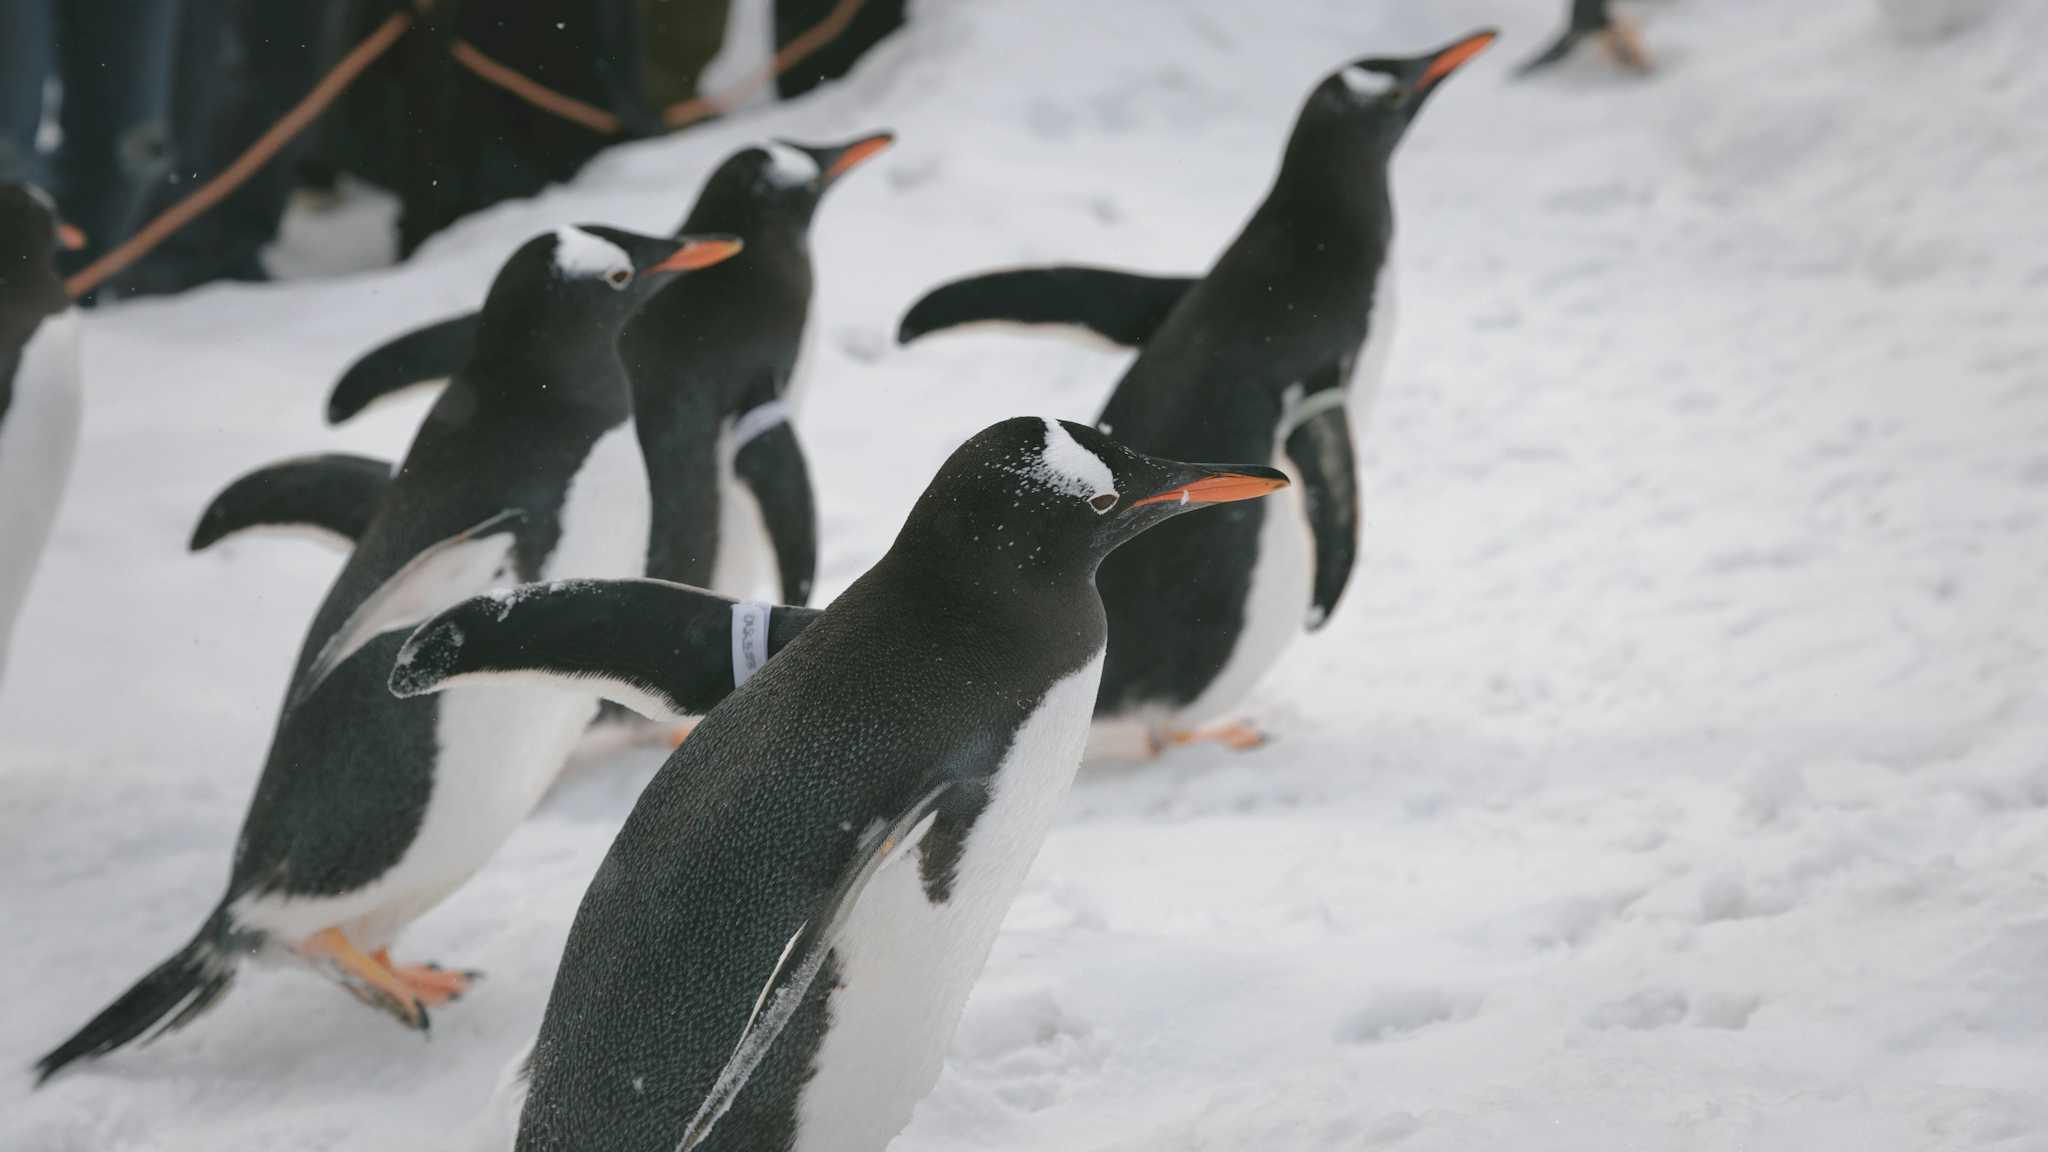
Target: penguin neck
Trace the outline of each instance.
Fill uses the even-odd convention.
[[[937,508],[919,508],[876,568],[888,571],[891,582],[951,618],[981,623],[1002,631],[1056,626],[1069,613],[1093,608],[1100,615],[1100,600],[1094,585],[1095,563],[1078,550],[1007,533],[1003,526],[980,523],[977,518],[953,515]]]
[[[1261,226],[1283,237],[1289,250],[1324,256],[1318,263],[1337,261],[1375,268],[1383,261],[1393,233],[1393,211],[1389,173],[1383,159],[1372,171],[1334,170],[1329,150],[1303,144],[1290,148],[1275,182],[1247,230]]]
[[[808,206],[765,202],[754,195],[720,196],[714,200],[701,199],[678,229],[678,235],[694,233],[731,233],[743,237],[751,256],[765,246],[779,249],[793,246],[800,249],[805,245],[810,224],[816,209],[815,201]]]
[[[601,374],[617,383],[623,376],[616,349],[617,325],[610,317],[561,315],[541,319],[518,315],[485,315],[466,374],[482,394],[518,398],[569,400],[589,390],[583,383]]]
[[[62,305],[48,309],[37,307],[26,301],[9,301],[0,307],[0,419],[4,417],[11,407],[16,375],[20,369],[25,349],[45,320],[62,312]],[[56,298],[62,300],[61,287]]]
[[[0,357],[19,356],[44,321],[63,312],[70,305],[59,282],[52,274],[46,284],[31,284],[27,292],[19,292],[0,277],[0,288],[8,288],[9,299],[0,302]]]

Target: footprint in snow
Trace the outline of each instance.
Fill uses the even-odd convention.
[[[1336,1039],[1341,1043],[1364,1045],[1399,1039],[1435,1025],[1468,1019],[1477,1012],[1481,998],[1476,994],[1427,985],[1393,985],[1376,989],[1363,1005],[1350,1013],[1338,1025]]]

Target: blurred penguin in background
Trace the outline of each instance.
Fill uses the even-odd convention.
[[[1589,40],[1596,42],[1605,56],[1621,68],[1646,75],[1652,67],[1650,59],[1633,22],[1612,12],[1608,0],[1570,0],[1567,27],[1549,47],[1517,69],[1517,76],[1525,76],[1551,68],[1574,54],[1581,44]]]

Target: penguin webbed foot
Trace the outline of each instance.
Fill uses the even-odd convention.
[[[425,1033],[430,1030],[427,1005],[395,971],[377,958],[363,953],[352,944],[340,929],[330,928],[315,934],[298,947],[301,956],[367,1006],[389,1014],[407,1028]]]
[[[1169,747],[1179,747],[1205,743],[1213,743],[1237,752],[1249,751],[1264,746],[1270,738],[1253,722],[1239,720],[1188,731],[1168,731],[1162,744]]]
[[[427,1007],[437,1007],[460,999],[483,974],[477,970],[447,969],[433,963],[417,965],[391,965],[392,974],[412,992],[417,1002]]]
[[[1618,66],[1641,75],[1652,72],[1652,63],[1636,26],[1631,21],[1615,18],[1601,34],[1601,41],[1606,51]]]

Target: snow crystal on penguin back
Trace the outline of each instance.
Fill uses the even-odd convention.
[[[815,160],[803,151],[782,142],[769,142],[763,146],[769,157],[769,164],[766,171],[772,181],[782,187],[809,183],[819,177],[820,170]]]
[[[573,226],[563,226],[555,230],[554,268],[564,279],[575,279],[604,277],[608,279],[622,272],[630,279],[633,269],[631,259],[625,251],[603,238]]]

